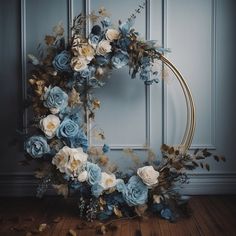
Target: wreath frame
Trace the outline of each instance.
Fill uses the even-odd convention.
[[[92,196],[91,192],[84,197],[79,194],[79,214],[81,218],[85,217],[86,220],[93,221],[94,219],[105,220],[115,217],[121,218],[127,216],[132,218],[135,215],[142,216],[151,212],[155,215],[159,215],[168,220],[174,221],[179,214],[179,210],[187,203],[188,198],[180,195],[178,191],[172,191],[172,187],[177,182],[182,183],[187,183],[188,179],[186,170],[192,170],[199,167],[209,170],[209,165],[197,161],[202,160],[212,155],[207,149],[201,150],[196,150],[192,155],[187,153],[192,141],[194,134],[196,121],[194,100],[187,82],[177,68],[164,56],[162,48],[148,48],[150,54],[160,61],[172,71],[180,85],[184,96],[187,110],[187,120],[184,134],[180,144],[174,147],[163,144],[161,150],[163,155],[162,162],[158,168],[158,172],[162,174],[160,182],[161,188],[149,188],[146,199],[139,204],[131,204],[133,199],[121,203],[119,198],[113,205],[112,212],[107,213],[106,211],[100,209],[105,209],[110,207],[109,202],[113,202],[117,192],[121,195],[119,190],[113,187],[103,190],[102,194],[97,197]],[[58,194],[66,196],[70,193],[70,188],[74,183],[74,179],[67,179],[68,185],[65,189],[64,184],[57,184],[53,183],[60,173],[50,167],[46,166],[38,169],[35,173],[40,180],[38,191],[38,196],[42,196],[50,183],[54,187]],[[32,148],[35,144],[27,134],[25,143],[26,157],[26,163],[30,163],[33,158],[44,164],[44,160],[40,160],[41,156],[34,156],[32,152]],[[40,80],[34,78],[35,73],[31,73],[29,81],[31,88],[36,95],[42,98],[42,94],[45,95],[45,84],[37,84]],[[71,29],[78,33],[84,27],[84,23],[76,28],[75,24],[82,21],[86,22],[91,17],[97,17],[95,15],[84,16],[80,15],[74,19],[74,25]],[[138,172],[139,177],[134,180],[134,184],[141,185],[146,184],[144,180]],[[150,170],[155,176],[158,165],[153,164],[152,169],[142,170],[146,175]],[[53,75],[54,71],[48,71],[53,76],[62,76],[62,82],[64,82],[63,75],[59,69],[55,75]],[[123,179],[123,181],[128,189],[129,179],[126,175]],[[56,40],[54,36],[48,36],[46,43],[50,45],[50,40]],[[30,55],[29,60],[33,63],[38,60],[35,56]],[[86,182],[82,188],[91,189],[91,184]],[[129,206],[128,212],[123,212],[123,206]],[[103,153],[107,152],[109,148],[104,145],[103,149]],[[136,17],[133,13],[127,22],[132,20]],[[56,70],[55,63],[50,60],[51,66]],[[171,167],[177,170],[177,174],[170,171]],[[223,160],[225,159],[214,155],[216,160]],[[146,46],[146,42],[137,41],[143,46]],[[138,71],[134,71],[138,68],[132,67],[135,76]],[[72,36],[72,45],[75,38],[76,34]],[[97,100],[95,106],[99,107],[100,103]],[[131,37],[134,37],[135,31],[132,31]],[[163,186],[167,186],[163,192],[161,189]],[[184,173],[180,173],[180,169],[184,169]],[[43,105],[50,109],[49,104]],[[85,122],[87,118],[87,113],[85,112]],[[75,90],[74,97],[78,95]],[[59,31],[63,29],[57,26]],[[85,110],[87,109],[85,104],[83,103]],[[45,160],[49,160],[47,154]],[[140,10],[144,7],[139,6]],[[86,78],[86,87],[88,82]],[[45,96],[42,100],[46,100]],[[171,180],[166,180],[171,177]],[[158,180],[159,174],[156,178]],[[171,175],[176,174],[176,176]]]

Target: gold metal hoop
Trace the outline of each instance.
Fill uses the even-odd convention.
[[[166,57],[161,54],[159,54],[159,59],[173,72],[177,79],[182,89],[185,99],[187,110],[187,121],[185,130],[184,135],[180,144],[180,147],[184,153],[188,150],[191,145],[193,139],[195,128],[196,122],[195,111],[195,107],[193,99],[192,94],[187,83],[182,75],[178,70]]]

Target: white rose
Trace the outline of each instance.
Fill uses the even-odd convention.
[[[46,117],[40,120],[40,129],[45,133],[46,137],[50,139],[54,137],[56,133],[56,131],[60,124],[60,119],[56,116],[51,114]]]
[[[55,156],[52,161],[52,164],[56,165],[60,172],[65,173],[69,176],[74,177],[78,174],[80,169],[84,166],[87,161],[88,154],[84,153],[82,148],[70,148],[66,146],[64,146]]]
[[[87,171],[83,171],[79,173],[81,174],[78,175],[78,181],[81,182],[85,182],[88,178],[88,172]]]
[[[101,174],[101,178],[100,185],[104,188],[102,189],[106,190],[115,186],[117,181],[116,182],[116,178],[114,174],[107,174],[106,172],[102,172]]]
[[[74,70],[78,72],[87,68],[87,64],[90,62],[88,61],[83,57],[73,57],[71,61],[71,66]]]
[[[111,46],[109,41],[107,40],[102,40],[102,42],[101,40],[97,46],[97,47],[96,51],[97,55],[101,55],[103,56],[110,52],[111,52]]]
[[[153,166],[144,166],[146,167],[139,168],[137,171],[138,176],[139,176],[146,185],[149,186],[149,187],[158,183],[159,172],[154,169]]]
[[[106,39],[112,42],[113,41],[119,39],[120,35],[119,31],[118,31],[115,29],[108,29],[106,32],[105,37],[106,35]]]

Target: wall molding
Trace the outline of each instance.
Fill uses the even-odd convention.
[[[189,184],[184,185],[181,191],[183,194],[192,195],[209,195],[213,194],[217,195],[226,194],[236,194],[236,173],[200,173],[198,174],[190,174]],[[1,197],[6,196],[13,196],[17,197],[30,196],[36,196],[36,191],[38,180],[34,177],[33,173],[7,173],[5,174],[0,174],[0,190],[1,188],[0,195]],[[46,195],[57,195],[50,187]]]
[[[211,0],[211,42],[210,40],[211,52],[211,93],[210,97],[211,101],[210,110],[211,108],[210,131],[210,138],[209,143],[204,144],[200,143],[192,143],[189,149],[192,150],[198,149],[202,149],[206,148],[210,150],[216,150],[215,140],[216,128],[216,20],[217,4],[217,0]],[[162,87],[163,99],[162,103],[163,109],[163,129],[162,131],[163,143],[168,143],[168,114],[168,87],[164,82]],[[164,48],[168,48],[168,8],[169,0],[162,0],[162,43]]]

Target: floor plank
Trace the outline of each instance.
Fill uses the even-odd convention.
[[[155,217],[147,219],[120,220],[111,223],[117,228],[112,231],[108,231],[106,236],[142,236],[187,236],[191,235],[195,236],[202,235],[210,236],[219,235],[230,236],[236,235],[236,196],[195,196],[190,201],[190,206],[193,212],[192,217],[179,219],[176,223],[171,223],[162,219]],[[78,236],[92,236],[99,235],[94,228],[89,228],[89,226],[98,225],[99,222],[90,223],[86,229],[79,228],[83,222],[79,220],[75,202],[71,201],[64,201],[64,199],[52,197],[48,197],[43,199],[29,198],[0,198],[0,235],[9,236],[26,236],[27,232],[32,232],[32,235],[54,236],[67,235],[70,229],[74,230]],[[38,232],[39,226],[44,223],[47,223],[47,229],[42,232]]]

